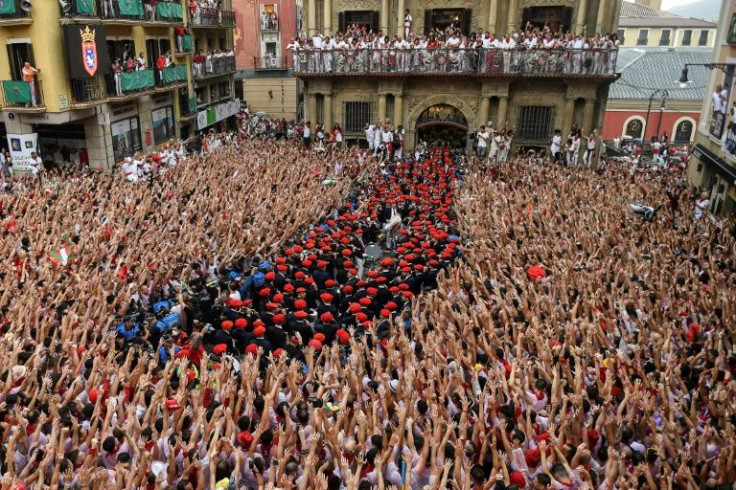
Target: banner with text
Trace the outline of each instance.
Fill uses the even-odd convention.
[[[28,134],[8,134],[7,138],[13,165],[13,171],[25,171],[29,170],[30,166],[28,162],[32,152],[37,151],[38,133],[30,133]]]

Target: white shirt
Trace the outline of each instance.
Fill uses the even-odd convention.
[[[490,134],[486,131],[482,132],[478,132],[477,137],[478,141],[477,142],[477,146],[480,147],[487,147],[488,140],[490,139]]]
[[[410,28],[413,20],[412,16],[410,14],[406,14],[405,16],[404,23],[404,27],[409,28]]]
[[[694,210],[694,214],[696,219],[701,219],[708,209],[710,205],[710,201],[708,198],[696,201]]]
[[[551,150],[551,152],[553,155],[560,152],[561,148],[562,139],[561,135],[554,135],[552,139]]]
[[[317,35],[316,35],[312,37],[312,40],[314,49],[322,49],[323,44],[323,40],[321,36]]]
[[[41,158],[37,156],[38,157],[32,158],[34,157],[29,157],[28,164],[29,162],[30,171],[34,176],[39,174],[41,170],[42,162]]]

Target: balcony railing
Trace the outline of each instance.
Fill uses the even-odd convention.
[[[192,65],[194,78],[204,78],[223,74],[235,71],[235,56],[228,56],[216,57],[214,56],[208,61],[195,60]]]
[[[62,7],[62,14],[64,14],[73,17],[89,18],[98,17],[98,6],[96,0],[65,0],[68,6],[68,12],[64,12],[64,7]]]
[[[217,26],[219,21],[219,10],[215,8],[197,7],[192,19],[192,24],[199,26]]]
[[[176,36],[176,53],[191,53],[193,50],[193,38],[191,34],[185,34],[181,36]]]
[[[2,83],[4,107],[25,108],[39,108],[44,107],[43,96],[43,92],[41,82],[37,80],[33,82],[10,80],[4,80]]]
[[[286,69],[291,68],[288,65],[288,59],[285,59],[279,56],[267,56],[263,57],[254,57],[254,63],[253,65],[255,69],[271,70]]]
[[[165,87],[166,86],[187,82],[187,69],[186,65],[176,65],[167,67],[161,70],[157,70],[157,85]]]
[[[155,78],[155,74],[153,69],[144,69],[139,71],[116,73],[106,75],[107,87],[107,92],[110,97],[123,97],[140,93],[145,92],[154,88],[156,83]]]
[[[0,22],[7,20],[31,19],[30,9],[27,11],[23,10],[21,0],[5,0],[0,6]]]
[[[104,77],[99,76],[94,78],[82,79],[72,79],[71,81],[72,99],[75,104],[84,104],[97,101],[102,101],[108,96],[103,82]]]
[[[423,74],[486,74],[543,76],[548,75],[583,76],[614,76],[618,51],[613,49],[504,49],[498,48],[465,50],[449,48],[432,49],[348,49],[313,51],[307,50],[296,52],[292,58],[295,74],[404,74],[408,73]]]
[[[234,11],[226,10],[220,10],[220,24],[224,26],[235,26],[236,22],[236,17]]]
[[[102,7],[100,10],[103,17],[106,18],[117,18],[123,20],[146,20],[146,15],[142,0],[99,0]],[[149,18],[152,17],[152,13],[149,13]]]

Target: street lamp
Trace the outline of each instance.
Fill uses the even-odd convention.
[[[668,91],[664,89],[657,89],[652,92],[649,98],[649,102],[645,124],[642,145],[646,143],[647,137],[649,117],[650,117],[652,103],[654,99],[657,95],[662,95],[662,103],[660,107],[660,118],[657,131],[658,136],[661,123],[663,112],[665,108],[665,99],[669,97]]]
[[[725,73],[733,73],[734,69],[736,65],[732,64],[716,63],[688,63],[684,65],[679,81],[680,88],[686,88],[691,82],[688,77],[689,73],[688,66],[702,66],[706,67],[710,70],[716,68],[721,69]]]

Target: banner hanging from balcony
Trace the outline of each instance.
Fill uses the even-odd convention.
[[[69,78],[74,79],[85,79],[108,73],[110,68],[110,62],[107,48],[106,29],[103,24],[70,24],[63,26],[66,42]]]
[[[5,100],[6,104],[32,104],[31,88],[31,84],[24,81],[3,81],[3,89],[5,96]]]
[[[78,15],[93,16],[95,15],[95,11],[94,4],[93,0],[77,0],[76,6],[77,10],[76,12]]]
[[[0,15],[7,15],[16,13],[16,8],[14,0],[0,0]]]
[[[171,2],[162,2],[160,1],[156,3],[156,11],[157,15],[160,19],[167,20],[179,20],[179,21],[183,20],[183,14],[181,5],[179,3]]]
[[[165,85],[181,82],[187,82],[187,69],[185,65],[178,65],[176,66],[171,66],[163,69],[162,74],[162,80]]]
[[[145,69],[128,73],[122,73],[121,84],[123,93],[135,92],[149,89],[154,87],[155,83],[154,77],[154,73],[152,69]]]
[[[143,17],[144,13],[143,5],[141,0],[120,0],[118,4],[121,16],[139,17]]]

